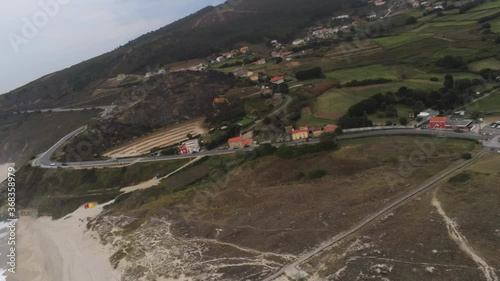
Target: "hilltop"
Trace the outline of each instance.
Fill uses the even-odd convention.
[[[289,40],[303,28],[320,18],[328,16],[337,10],[358,6],[361,1],[335,0],[320,0],[310,1],[292,0],[254,1],[237,1],[237,5],[231,2],[215,7],[208,7],[162,28],[144,35],[112,51],[68,68],[43,77],[0,97],[0,107],[3,112],[30,108],[59,107],[77,104],[83,101],[91,101],[98,104],[108,102],[114,99],[109,97],[97,99],[93,96],[94,91],[109,78],[115,77],[121,73],[144,75],[148,71],[176,62],[205,57],[222,49],[228,49],[240,43],[262,43],[275,39]]]

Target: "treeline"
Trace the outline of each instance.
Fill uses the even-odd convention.
[[[310,69],[299,71],[296,72],[296,78],[301,81],[306,80],[314,79],[318,78],[322,78],[324,77],[321,67],[315,67]]]
[[[461,69],[465,70],[467,69],[467,65],[466,64],[461,57],[457,57],[448,55],[442,58],[438,59],[435,64],[440,67],[451,69]]]
[[[359,102],[353,105],[348,109],[347,114],[339,120],[339,124],[343,129],[372,126],[372,122],[366,116],[380,111],[384,111],[389,116],[394,117],[398,115],[395,105],[399,104],[411,107],[414,113],[419,113],[427,108],[431,108],[444,111],[453,109],[470,101],[475,93],[471,88],[482,83],[481,79],[460,79],[455,81],[452,75],[447,74],[445,78],[443,87],[439,91],[417,90],[410,89],[406,87],[402,87],[395,92],[378,93],[370,98]]]
[[[344,86],[349,87],[364,86],[376,84],[383,84],[392,82],[392,79],[378,78],[376,79],[367,79],[359,81],[357,80],[353,80],[344,84],[346,85]]]
[[[461,14],[465,13],[470,10],[484,3],[486,1],[482,0],[474,0],[476,1],[469,2],[460,7],[458,13]]]

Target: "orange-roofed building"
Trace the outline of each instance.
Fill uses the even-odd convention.
[[[220,104],[227,103],[227,99],[225,98],[216,98],[213,100],[213,104]]]
[[[241,136],[233,138],[232,138],[228,140],[228,145],[229,149],[237,149],[242,148],[246,146],[249,146],[253,144],[253,139],[251,138],[245,139]]]
[[[430,120],[430,128],[433,129],[445,129],[448,119],[447,117],[432,117]]]
[[[304,139],[308,139],[309,137],[309,131],[307,127],[301,127],[301,129],[297,130],[293,130],[292,133],[292,140],[294,141]]]
[[[248,52],[249,52],[249,47],[247,46],[240,48],[240,52],[244,54]]]
[[[280,84],[284,83],[284,76],[277,76],[273,78],[272,78],[270,82],[274,84]]]
[[[324,128],[324,133],[333,133],[337,130],[338,126],[336,125],[326,125]]]

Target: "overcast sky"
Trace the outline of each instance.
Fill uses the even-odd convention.
[[[3,1],[0,13],[0,94],[7,92],[49,73],[62,69],[111,50],[145,33],[159,28],[209,5],[216,5],[225,1],[219,0],[18,0],[14,1]]]

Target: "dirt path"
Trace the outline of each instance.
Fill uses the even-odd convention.
[[[457,223],[446,215],[446,214],[436,196],[436,192],[434,192],[432,203],[437,209],[439,214],[443,217],[447,227],[449,235],[459,246],[462,250],[474,260],[479,267],[479,268],[483,273],[487,281],[499,281],[494,268],[487,264],[485,260],[477,254],[468,242],[465,236],[461,233]]]

